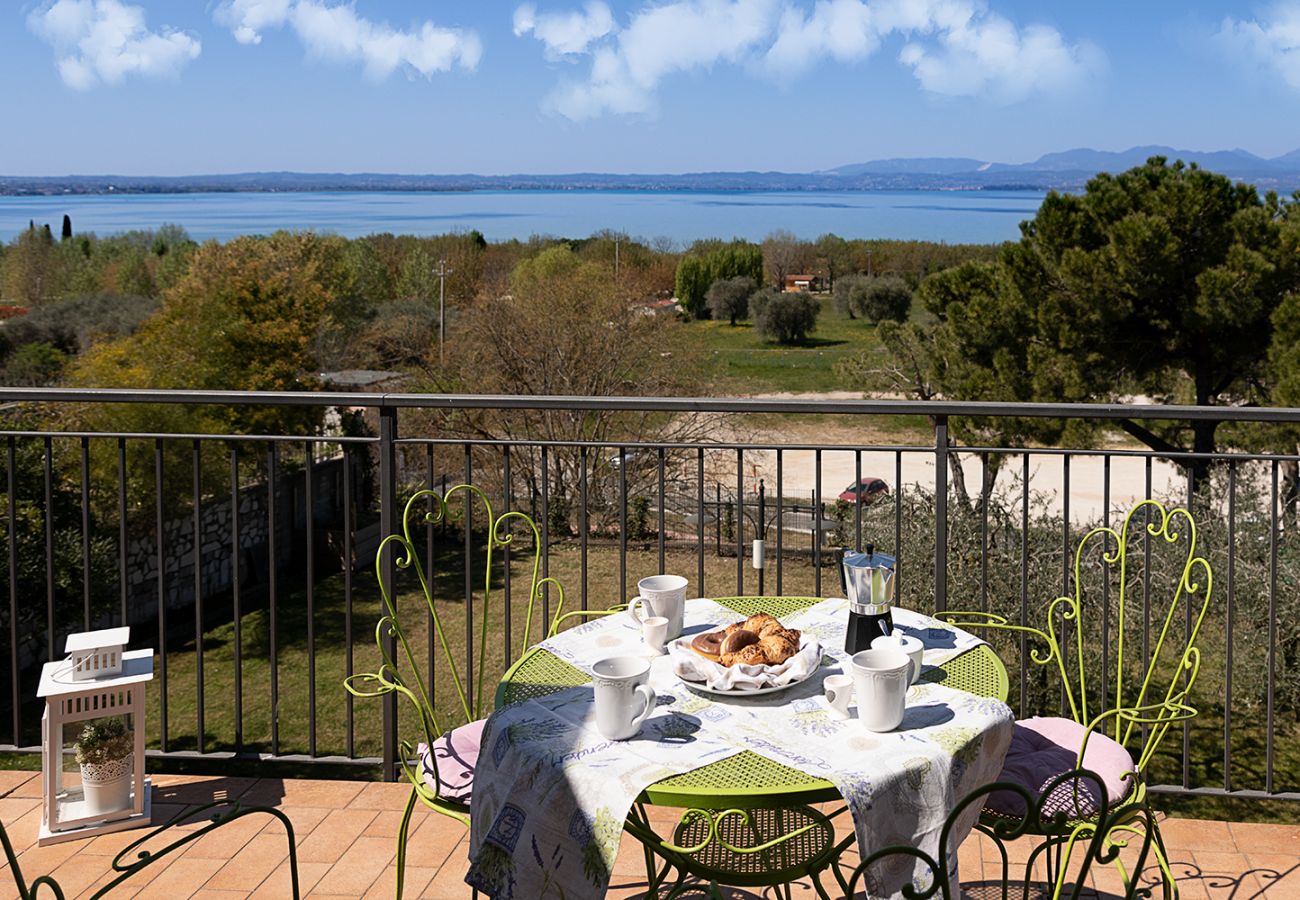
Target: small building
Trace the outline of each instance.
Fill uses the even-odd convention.
[[[805,274],[794,274],[784,276],[783,292],[813,292],[819,289],[818,279],[815,275]]]
[[[637,313],[645,316],[676,315],[681,312],[680,301],[675,297],[664,298],[652,300],[636,304],[634,308]]]

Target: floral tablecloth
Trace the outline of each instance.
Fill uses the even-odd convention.
[[[668,657],[654,657],[650,681],[659,696],[658,707],[634,740],[606,741],[595,729],[591,687],[572,688],[496,710],[485,727],[472,796],[469,884],[497,898],[600,897],[608,886],[626,815],[642,790],[661,779],[749,750],[836,784],[849,806],[862,855],[895,843],[917,846],[934,856],[945,816],[965,793],[998,777],[1010,738],[1014,716],[1004,703],[936,685],[918,683],[909,690],[907,715],[898,730],[884,734],[869,733],[856,719],[839,720],[821,695],[824,676],[842,671],[846,600],[828,600],[781,620],[821,640],[827,662],[816,676],[785,691],[742,701],[695,692],[674,676]],[[586,672],[597,659],[618,655],[650,656],[630,615],[615,615],[596,620],[543,642],[542,647]],[[926,644],[924,665],[937,665],[981,643],[970,634],[912,611],[894,610],[895,627]],[[702,598],[686,604],[686,633],[738,620],[736,612]],[[884,883],[926,882],[929,872],[901,870],[875,870]],[[976,808],[955,832],[959,841],[975,822]]]

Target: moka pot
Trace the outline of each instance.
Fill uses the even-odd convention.
[[[875,552],[873,544],[866,544],[864,552],[858,553],[845,548],[841,550],[841,581],[850,609],[846,631],[845,650],[850,655],[869,648],[876,637],[891,635],[893,630],[891,610],[894,601],[896,588],[896,560],[893,556]]]

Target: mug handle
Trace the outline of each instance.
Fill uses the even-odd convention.
[[[651,686],[644,684],[636,685],[635,692],[637,695],[641,696],[644,702],[644,709],[632,721],[631,726],[638,730],[651,713],[656,708],[657,697],[654,690]]]
[[[647,616],[644,612],[637,612],[641,607],[646,605],[645,597],[638,595],[628,604],[627,610],[634,620],[641,624]]]

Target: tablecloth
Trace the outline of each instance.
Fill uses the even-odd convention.
[[[827,650],[827,665],[808,681],[781,692],[736,702],[691,690],[673,674],[667,656],[653,659],[650,682],[660,697],[658,707],[633,741],[607,741],[595,730],[591,687],[572,688],[495,711],[485,727],[472,798],[469,883],[494,898],[599,897],[606,891],[619,845],[623,822],[635,799],[646,786],[748,749],[836,784],[850,809],[862,854],[895,844],[917,846],[934,856],[945,817],[964,793],[997,777],[1011,736],[1013,716],[1006,704],[937,685],[919,684],[909,690],[907,715],[898,730],[885,734],[869,733],[858,721],[835,718],[821,694],[824,676],[842,671],[846,600],[829,600],[781,619],[788,626],[815,634]],[[651,656],[632,617],[618,614],[588,623],[546,641],[541,646],[586,672],[600,658],[624,654]],[[926,643],[925,665],[937,665],[981,643],[970,634],[912,611],[894,610],[895,627]],[[739,619],[738,613],[707,600],[691,600],[686,609],[686,632],[705,630]],[[929,873],[904,861],[873,873],[882,883],[925,882]],[[979,809],[973,809],[955,831],[958,843],[973,824]]]

